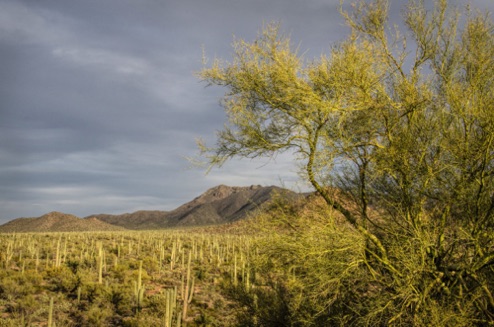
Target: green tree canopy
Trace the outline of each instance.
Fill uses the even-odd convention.
[[[447,0],[437,0],[433,10],[426,10],[423,1],[409,1],[403,15],[405,31],[390,29],[388,22],[388,3],[384,0],[357,3],[351,12],[341,11],[352,31],[345,41],[333,46],[329,54],[313,60],[305,59],[275,24],[265,26],[254,43],[235,39],[233,62],[216,60],[198,75],[209,84],[227,88],[222,103],[228,117],[228,124],[217,134],[217,144],[212,147],[200,145],[210,164],[220,165],[230,158],[266,156],[289,150],[294,151],[304,175],[329,206],[337,210],[367,239],[368,270],[390,295],[388,300],[402,309],[389,314],[388,321],[412,317],[432,304],[451,309],[452,314],[468,318],[471,324],[494,322],[494,24],[488,15],[469,11],[465,16],[448,7]]]

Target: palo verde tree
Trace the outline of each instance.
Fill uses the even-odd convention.
[[[209,84],[225,87],[227,91],[222,102],[230,122],[217,134],[217,144],[212,147],[200,146],[210,164],[220,165],[230,158],[267,156],[284,151],[294,151],[306,178],[329,206],[339,212],[366,241],[364,265],[373,287],[361,293],[362,302],[356,312],[355,323],[377,325],[399,324],[408,325],[480,325],[494,322],[494,26],[489,16],[469,11],[464,15],[448,7],[447,0],[436,0],[433,10],[427,10],[422,0],[410,1],[403,13],[405,31],[392,30],[388,24],[388,1],[374,0],[355,4],[351,12],[341,11],[351,30],[346,40],[334,46],[328,55],[311,61],[304,59],[274,24],[266,26],[254,42],[235,40],[233,62],[217,60],[198,75]]]

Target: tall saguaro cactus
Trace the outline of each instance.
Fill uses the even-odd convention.
[[[47,326],[49,327],[53,327],[54,326],[53,319],[53,312],[54,300],[52,296],[50,299],[49,309],[49,313]]]
[[[101,284],[102,284],[102,280],[103,264],[103,246],[101,242],[99,243],[98,244],[98,283]]]
[[[194,277],[191,278],[191,266],[192,252],[189,252],[187,267],[187,273],[185,281],[185,290],[183,294],[183,304],[182,319],[185,320],[187,315],[188,305],[189,304],[191,303],[194,291]]]
[[[134,293],[136,304],[136,311],[139,311],[142,307],[143,300],[144,294],[144,288],[142,284],[142,261],[139,261],[139,266],[137,282],[134,282]]]
[[[165,294],[165,327],[171,327],[173,319],[174,313],[176,310],[177,287],[175,286],[174,288],[170,288],[166,289]],[[177,325],[181,317],[180,313],[176,312]]]

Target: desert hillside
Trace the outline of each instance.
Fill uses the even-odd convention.
[[[59,212],[51,212],[36,218],[21,218],[15,219],[5,224],[0,226],[0,232],[56,232],[85,231],[109,231],[124,230],[124,228],[106,223],[96,219],[82,219],[76,216]]]
[[[56,232],[79,231],[106,231],[130,229],[135,230],[149,230],[176,227],[213,225],[237,221],[269,203],[276,195],[292,198],[300,197],[301,195],[285,189],[274,186],[265,187],[257,185],[246,187],[234,187],[223,185],[219,185],[208,190],[192,200],[171,211],[142,210],[136,212],[117,215],[103,214],[92,215],[82,219],[74,215],[57,212],[52,212],[36,218],[18,218],[0,226],[0,232]]]

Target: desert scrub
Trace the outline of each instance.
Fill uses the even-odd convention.
[[[237,275],[237,280],[232,278],[226,287],[230,298],[241,304],[243,309],[238,311],[237,318],[240,323],[247,326],[271,326],[277,323],[286,326],[343,326],[352,321],[354,313],[350,307],[361,293],[372,288],[373,282],[371,277],[365,273],[364,260],[364,239],[349,225],[341,222],[340,217],[320,203],[320,199],[314,198],[300,203],[289,203],[281,202],[272,206],[270,210],[260,214],[245,223],[254,225],[260,235],[251,246],[256,249],[248,259],[249,269]],[[273,227],[278,231],[272,234]]]
[[[253,247],[249,236],[232,235],[222,232],[205,232],[202,228],[185,230],[75,233],[46,233],[0,234],[0,246],[7,249],[0,257],[0,315],[4,318],[0,324],[18,326],[25,324],[47,324],[51,297],[53,300],[52,320],[55,325],[77,326],[143,326],[164,324],[166,313],[172,316],[171,327],[179,322],[190,326],[202,325],[206,322],[212,326],[234,325],[235,304],[225,298],[221,287],[225,278],[229,279],[236,256],[238,262],[238,271],[241,275],[240,258],[249,258]],[[176,289],[175,304],[167,306],[166,292]],[[38,307],[33,307],[33,303],[38,303]]]

